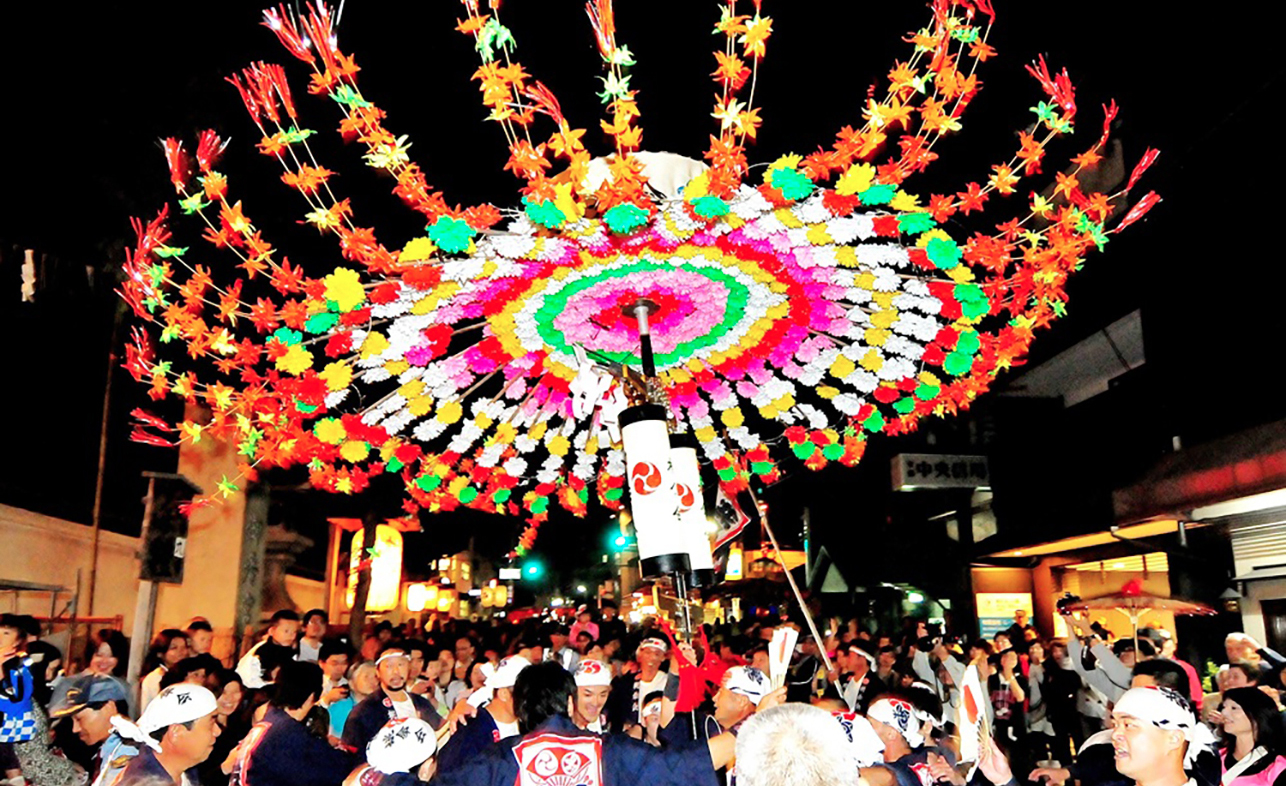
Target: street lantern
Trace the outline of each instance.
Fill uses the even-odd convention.
[[[421,612],[426,608],[429,591],[428,586],[422,582],[408,585],[406,592],[406,598],[405,602],[407,611],[414,613]]]
[[[370,560],[370,583],[366,606],[366,612],[387,612],[397,607],[400,599],[403,552],[402,534],[397,529],[386,524],[376,526],[375,541],[369,555],[364,552],[359,534],[355,534],[351,550],[349,574],[345,602],[350,609],[354,605],[359,567],[366,558]]]

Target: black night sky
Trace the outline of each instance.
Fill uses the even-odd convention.
[[[964,131],[940,145],[941,162],[906,187],[920,194],[960,188],[1006,156],[1040,91],[1021,66],[1042,52],[1077,82],[1081,131],[1072,145],[1051,150],[1051,160],[1076,152],[1098,128],[1098,106],[1114,97],[1121,106],[1119,134],[1128,166],[1149,146],[1163,151],[1144,184],[1166,200],[1147,218],[1091,257],[1071,286],[1070,315],[1036,341],[1033,362],[1050,357],[1126,313],[1142,308],[1148,357],[1146,379],[1107,405],[1017,407],[986,399],[966,418],[930,427],[937,449],[992,449],[1002,532],[1049,525],[1051,532],[1109,514],[1106,492],[1139,473],[1179,435],[1189,444],[1286,416],[1279,375],[1282,300],[1286,273],[1276,235],[1283,168],[1274,97],[1283,87],[1281,64],[1266,34],[1250,35],[1268,20],[1239,3],[1197,16],[1153,3],[996,1],[998,18],[991,41],[1001,54],[981,66],[982,91],[964,118]],[[335,245],[297,222],[306,209],[253,147],[258,135],[225,77],[256,59],[285,64],[306,124],[321,131],[315,150],[391,248],[422,230],[421,218],[403,207],[334,131],[340,115],[326,101],[304,95],[305,72],[259,24],[262,2],[10,3],[0,27],[7,91],[0,141],[0,328],[6,342],[1,502],[87,523],[92,505],[105,374],[116,300],[111,294],[132,215],[151,216],[172,194],[157,139],[214,128],[232,141],[221,169],[267,236],[314,275],[340,261]],[[469,40],[452,29],[463,12],[451,1],[347,0],[339,35],[341,47],[356,54],[365,95],[387,111],[389,128],[412,137],[412,155],[452,202],[512,204],[518,195],[501,133],[485,116],[470,76],[478,64]],[[764,122],[752,163],[828,145],[840,126],[859,123],[868,87],[911,49],[900,37],[929,21],[924,3],[763,2],[775,25],[756,94]],[[699,156],[712,132],[712,28],[719,4],[694,0],[617,0],[618,37],[634,51],[645,148]],[[876,441],[860,468],[797,473],[767,493],[778,521],[795,522],[802,506],[811,506],[818,537],[835,553],[863,543],[895,555],[909,538],[890,523],[941,503],[895,499],[888,492],[888,456],[926,444],[922,435]],[[590,127],[591,151],[608,152],[597,129],[599,59],[579,0],[508,0],[501,11],[527,70],[555,90],[574,125]],[[125,373],[117,371],[110,420],[105,527],[137,531],[142,469],[171,469],[175,455],[128,442],[127,413],[148,401]],[[521,521],[460,513],[428,520],[415,546],[426,558],[456,549],[472,533],[488,553],[504,553],[516,539]],[[537,549],[562,570],[596,561],[605,528],[602,514],[585,522],[555,516],[542,530]],[[312,497],[280,514],[301,531],[320,533],[324,516],[361,509],[368,501]],[[34,248],[51,256],[35,305],[19,303],[20,249]],[[997,203],[987,215],[1000,222],[1019,206]],[[197,226],[181,224],[187,245],[199,246]]]

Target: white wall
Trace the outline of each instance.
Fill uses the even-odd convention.
[[[92,530],[89,526],[47,516],[18,508],[0,505],[0,579],[21,581],[64,587],[72,592],[59,595],[56,613],[61,614],[79,586],[81,601],[77,612],[80,617],[88,613],[88,586],[92,554]],[[138,585],[138,539],[102,530],[100,538],[95,616],[123,615],[124,631],[129,635]],[[52,594],[43,592],[6,593],[0,593],[0,611],[45,616],[50,615]],[[66,649],[66,633],[59,630],[50,640],[57,646]]]

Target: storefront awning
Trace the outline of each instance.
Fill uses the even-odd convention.
[[[1021,558],[1063,553],[1119,542],[1123,539],[1133,540],[1174,534],[1178,530],[1179,521],[1172,519],[1166,519],[1139,523],[1110,530],[1074,536],[1058,540],[1013,548],[985,555],[984,558]],[[1190,529],[1204,525],[1200,523],[1187,522],[1186,527]]]

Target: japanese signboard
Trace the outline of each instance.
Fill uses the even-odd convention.
[[[990,482],[988,465],[986,456],[970,455],[919,454],[905,453],[895,456],[892,461],[892,483],[894,491],[906,491],[928,489],[974,488],[990,488]]]
[[[1013,625],[1015,612],[1019,610],[1026,612],[1028,621],[1033,618],[1033,603],[1031,593],[1015,592],[980,592],[975,595],[980,636],[989,638]]]

